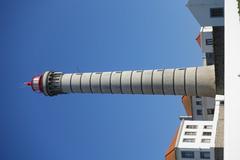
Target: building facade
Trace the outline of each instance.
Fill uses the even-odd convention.
[[[224,26],[224,0],[206,0],[208,1],[200,0],[189,0],[187,4],[186,5],[189,9],[193,15],[200,25],[201,26]]]
[[[176,134],[165,155],[165,160],[202,160],[206,159],[213,160],[222,160],[223,156],[223,132],[218,131],[223,129],[223,125],[222,125],[224,118],[223,119],[224,96],[217,95],[215,102],[215,110],[214,115],[212,120],[192,120],[181,118],[181,122]]]

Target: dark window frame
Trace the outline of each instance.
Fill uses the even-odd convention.
[[[194,152],[192,151],[181,151],[181,157],[184,158],[191,158],[191,159],[195,157],[194,154]]]
[[[202,140],[201,138],[201,143],[210,143],[211,141],[211,139],[207,138],[203,138]]]
[[[214,61],[215,57],[213,52],[206,52],[206,55],[207,65],[211,65],[215,63]]]
[[[202,101],[196,101],[196,105],[202,105]]]
[[[197,134],[197,132],[190,131],[186,131],[184,135],[192,136],[196,136]]]
[[[204,129],[212,129],[213,126],[211,125],[204,125]]]
[[[185,143],[195,143],[196,139],[194,138],[184,138],[183,141]]]
[[[205,42],[206,45],[213,45],[213,39],[206,39]]]
[[[211,158],[210,153],[211,152],[203,151],[201,152],[200,153],[200,158],[203,159],[210,159]]]
[[[218,8],[210,8],[210,17],[213,18],[217,18],[224,17],[224,8],[220,7]]]
[[[200,116],[203,115],[202,109],[198,109],[196,110],[197,114],[198,115]]]
[[[207,114],[209,115],[213,115],[215,110],[213,109],[207,109]]]
[[[209,59],[214,58],[214,53],[212,52],[206,52],[206,58]]]
[[[206,136],[211,136],[212,134],[212,132],[203,132],[203,134],[201,135]]]
[[[199,127],[196,125],[186,125],[186,128],[189,129],[197,129]]]

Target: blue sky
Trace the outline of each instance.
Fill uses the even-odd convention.
[[[159,160],[164,158],[164,154],[179,123],[178,117],[184,113],[180,96],[108,95],[75,94],[52,97],[47,97],[32,92],[30,88],[24,87],[23,82],[30,80],[32,76],[42,73],[47,70],[71,72],[108,71],[142,69],[168,68],[201,65],[201,52],[195,40],[200,28],[196,21],[185,6],[186,1],[162,0],[46,0],[39,1],[32,0],[1,0],[0,5],[0,51],[1,59],[0,68],[1,78],[0,125],[1,129],[0,136],[0,159],[5,160],[70,160],[77,160],[81,159],[88,160]]]

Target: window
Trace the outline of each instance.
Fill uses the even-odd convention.
[[[224,101],[220,101],[220,104],[224,105]]]
[[[186,128],[191,129],[197,129],[197,125],[187,125]]]
[[[206,39],[206,43],[205,41],[206,45],[213,45],[213,39]]]
[[[204,143],[210,143],[211,140],[209,139],[201,139],[201,142]]]
[[[185,135],[196,135],[196,132],[185,132]]]
[[[207,52],[206,54],[206,58],[209,59],[213,59],[214,57],[214,53],[211,52]]]
[[[202,105],[202,102],[200,101],[196,101],[196,105]]]
[[[213,134],[210,132],[203,132],[203,136],[211,136]]]
[[[181,157],[184,158],[194,158],[194,152],[192,151],[182,151],[181,153]]]
[[[200,96],[196,96],[196,98],[202,98]]]
[[[202,109],[198,109],[197,111],[197,115],[202,115]]]
[[[116,71],[115,73],[117,74],[118,73],[123,73],[120,71]]]
[[[212,129],[212,125],[204,125],[204,129]]]
[[[200,152],[200,158],[203,159],[210,159],[210,152]]]
[[[179,70],[185,70],[185,68],[176,68]]]
[[[224,16],[224,12],[223,8],[210,8],[210,17],[213,17],[211,18],[216,17],[214,18],[219,17],[223,17]]]
[[[214,53],[208,52],[206,53],[207,65],[211,65],[214,64],[214,58],[215,60]]]
[[[184,142],[190,143],[194,143],[195,141],[195,139],[193,138],[184,138],[183,141]]]
[[[207,109],[207,114],[214,114],[214,109]]]

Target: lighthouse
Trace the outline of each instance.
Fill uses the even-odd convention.
[[[42,93],[47,96],[53,96],[61,94],[72,93],[83,93],[114,94],[139,94],[162,95],[181,95],[196,96],[215,97],[216,92],[215,75],[215,69],[213,64],[209,66],[192,67],[184,68],[165,69],[143,70],[124,71],[104,72],[78,73],[66,73],[59,72],[47,71],[42,74],[38,76],[33,77],[31,81],[24,84],[31,86],[33,91]]]

